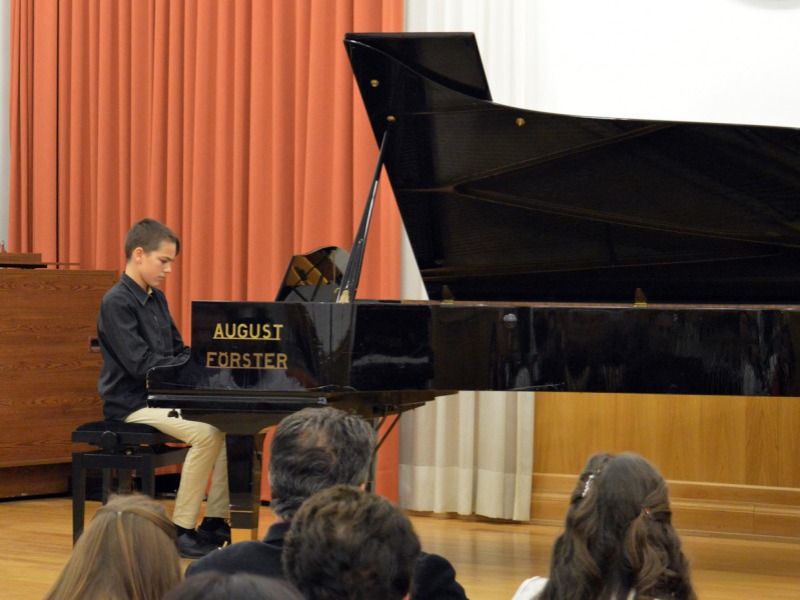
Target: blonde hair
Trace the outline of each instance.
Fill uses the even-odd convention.
[[[68,562],[44,600],[100,599],[121,600],[160,600],[165,593],[181,581],[180,559],[175,542],[175,528],[162,506],[147,496],[134,494],[126,496],[112,496],[106,505],[100,508],[76,544]]]

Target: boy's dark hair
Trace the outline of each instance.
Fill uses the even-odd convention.
[[[272,496],[271,507],[274,513],[284,520],[290,520],[304,501],[319,491],[337,484],[357,486],[368,481],[372,455],[376,444],[376,434],[371,425],[360,417],[329,407],[303,409],[283,419],[276,428],[270,449],[269,478]]]
[[[653,465],[637,454],[624,453],[619,455],[597,454],[590,458],[572,493],[563,534],[556,540],[552,555],[549,579],[541,595],[542,600],[566,599],[575,600],[591,600],[626,597],[630,590],[635,590],[636,599],[667,598],[694,600],[696,596],[690,582],[688,562],[681,549],[681,543],[671,523],[671,512],[666,482]]]
[[[124,250],[125,250],[126,261],[130,259],[134,251],[137,247],[141,247],[146,252],[151,252],[158,249],[163,242],[173,242],[176,246],[176,256],[180,250],[180,241],[176,234],[167,226],[153,219],[145,218],[134,224],[126,235]]]
[[[304,502],[293,519],[283,547],[282,558],[285,573],[307,600],[331,600],[335,599],[370,600],[378,598],[388,600],[400,600],[407,595],[411,587],[415,563],[420,551],[420,543],[408,518],[400,509],[384,498],[347,485],[337,485],[320,492]]]

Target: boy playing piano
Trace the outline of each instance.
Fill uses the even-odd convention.
[[[164,281],[180,249],[180,241],[170,228],[153,219],[143,219],[132,226],[125,239],[126,268],[121,280],[104,295],[98,319],[98,336],[103,362],[98,388],[103,400],[104,419],[147,424],[192,446],[184,463],[173,513],[180,555],[191,558],[204,556],[230,540],[227,464],[224,433],[209,424],[184,419],[173,410],[146,407],[146,374],[151,367],[182,363],[188,358],[190,349],[185,345],[170,315],[165,296],[157,287]],[[209,475],[212,475],[204,520],[195,530]]]

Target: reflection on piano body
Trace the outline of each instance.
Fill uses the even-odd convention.
[[[399,413],[456,390],[521,390],[795,396],[800,388],[794,340],[800,335],[797,301],[800,291],[800,130],[776,127],[576,117],[518,109],[493,103],[472,34],[349,34],[344,42],[431,302],[332,301],[342,281],[346,253],[330,248],[294,260],[276,302],[193,302],[191,359],[185,365],[153,370],[148,377],[149,405],[183,409],[187,417],[209,421],[245,439],[301,407],[328,404],[353,409],[370,418]],[[254,488],[234,526],[258,526],[249,511],[259,502]],[[245,487],[257,488],[257,475],[242,468]],[[249,460],[255,445],[246,442],[240,454]]]

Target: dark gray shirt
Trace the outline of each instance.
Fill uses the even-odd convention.
[[[165,296],[159,289],[152,289],[149,294],[132,279],[124,273],[120,280],[104,295],[98,318],[98,336],[100,349],[103,357],[103,365],[98,383],[98,389],[103,400],[104,419],[123,421],[129,414],[146,406],[146,374],[151,367],[181,363],[189,357],[190,349],[185,345],[171,317]]]

